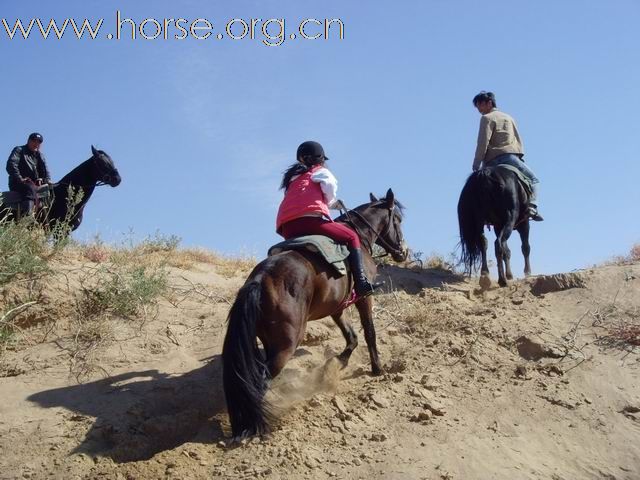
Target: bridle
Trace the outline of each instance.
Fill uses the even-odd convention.
[[[101,186],[107,185],[111,179],[111,174],[102,169],[100,162],[98,162],[98,155],[94,155],[93,160],[94,160],[94,164],[102,180],[98,180],[95,184],[96,187]]]
[[[101,186],[108,185],[112,175],[102,168],[102,166],[98,160],[99,155],[93,155],[91,159],[89,159],[93,161],[95,167],[98,172],[98,175],[101,179],[89,184],[81,184],[69,182],[57,182],[56,185],[61,185],[81,187],[83,188],[88,187],[97,187]]]
[[[363,242],[367,239],[361,232],[355,222],[351,217],[351,215],[355,216],[359,220],[375,235],[373,241],[366,241],[368,251],[373,258],[380,258],[386,256],[390,253],[400,256],[404,255],[403,251],[389,244],[384,238],[391,229],[395,207],[395,205],[389,209],[389,220],[386,226],[381,232],[377,232],[376,230],[366,218],[358,211],[345,208],[340,210],[346,219],[345,223],[349,224],[355,231]],[[379,241],[380,242],[386,253],[373,257],[373,245]]]

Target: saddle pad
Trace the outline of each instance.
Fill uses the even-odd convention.
[[[348,248],[344,245],[338,243],[328,237],[320,235],[310,235],[290,239],[279,243],[271,247],[268,252],[268,257],[286,251],[304,249],[315,253],[319,253],[335,270],[341,276],[347,274],[347,268],[344,260],[349,256]]]
[[[532,196],[531,195],[533,191],[531,182],[529,178],[525,175],[517,168],[511,165],[505,164],[499,164],[492,168],[503,168],[511,171],[516,174],[519,180],[523,185],[528,196]]]
[[[1,203],[7,206],[17,204],[22,201],[22,194],[16,191],[8,191],[0,193],[0,202]],[[37,192],[38,197],[41,201],[45,201],[49,199],[50,195],[53,190],[53,187],[48,185],[43,185],[38,187]]]

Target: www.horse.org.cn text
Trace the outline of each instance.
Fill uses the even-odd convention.
[[[6,38],[10,40],[28,40],[33,38],[60,40],[66,35],[70,38],[96,40],[100,39],[115,40],[176,40],[180,41],[190,39],[201,41],[208,40],[253,40],[270,47],[281,46],[285,41],[302,40],[344,40],[345,23],[339,18],[325,19],[308,18],[294,22],[288,21],[284,18],[272,18],[268,19],[254,18],[247,19],[235,18],[219,23],[203,18],[192,20],[181,18],[146,18],[138,21],[123,16],[118,9],[115,16],[115,22],[111,31],[106,32],[105,19],[93,20],[85,19],[78,21],[72,18],[43,20],[39,18],[32,18],[28,20],[1,18],[0,38]]]

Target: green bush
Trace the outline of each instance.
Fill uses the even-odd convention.
[[[33,224],[32,219],[27,218],[17,223],[9,221],[0,221],[0,285],[4,285],[15,278],[36,278],[50,272],[47,262],[48,247],[46,237],[42,229]]]
[[[13,328],[9,325],[0,324],[0,345],[3,345],[9,343],[12,339],[14,335],[14,333]]]
[[[144,307],[155,303],[158,297],[165,293],[167,286],[167,273],[163,268],[143,266],[120,266],[116,265],[109,269],[104,268],[98,276],[97,284],[93,287],[84,289],[85,296],[82,307],[84,314],[89,315],[97,315],[104,312],[109,312],[124,317],[137,316]]]

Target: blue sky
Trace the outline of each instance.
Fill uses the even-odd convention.
[[[0,26],[4,120],[0,129],[0,144],[7,154],[34,129],[45,136],[44,150],[55,180],[89,157],[91,143],[111,154],[124,179],[120,187],[98,189],[75,236],[83,240],[97,233],[114,242],[131,230],[140,237],[157,232],[179,235],[185,246],[201,246],[230,254],[250,253],[262,258],[268,246],[280,240],[274,231],[281,173],[293,160],[297,144],[310,138],[322,142],[330,158],[329,166],[341,182],[339,195],[350,207],[366,202],[370,191],[381,195],[391,186],[407,208],[405,235],[414,251],[450,253],[457,244],[456,205],[460,190],[471,168],[479,119],[470,99],[482,88],[496,92],[499,107],[516,118],[524,141],[526,159],[541,180],[541,210],[547,221],[532,228],[532,264],[534,273],[564,271],[587,266],[628,250],[640,237],[638,214],[640,71],[640,3],[636,0],[494,1],[416,0],[403,2],[311,0],[243,1],[35,1],[3,2],[0,14],[11,25],[17,19],[105,19],[98,39],[77,41],[68,32],[62,40],[37,38],[9,40]],[[114,32],[116,10],[139,23],[146,18],[208,18],[217,32],[232,18],[284,18],[289,32],[304,18],[340,18],[346,27],[344,40],[288,40],[278,47],[266,47],[259,39],[108,40],[105,34]],[[517,272],[523,270],[517,235],[510,242]]]

